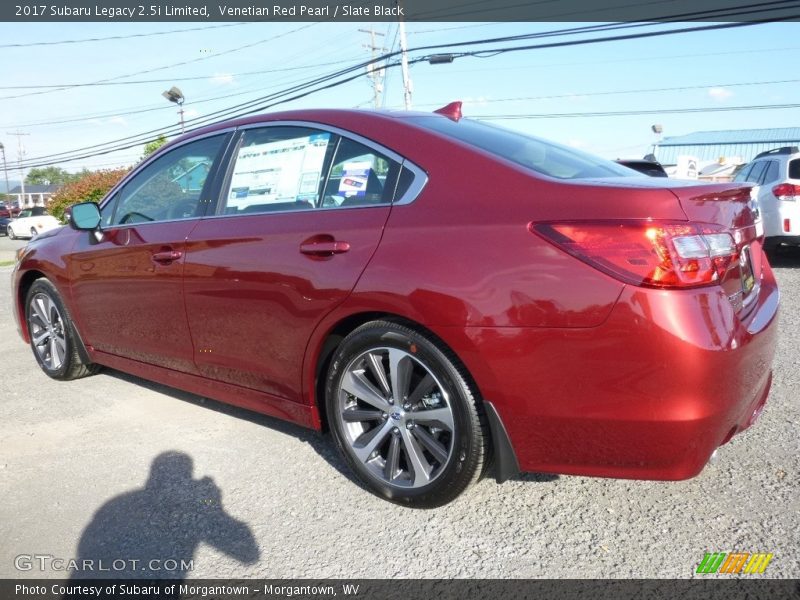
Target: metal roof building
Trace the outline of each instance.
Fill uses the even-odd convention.
[[[747,163],[761,152],[783,146],[800,146],[800,127],[790,127],[787,128],[731,130],[696,132],[681,136],[666,137],[655,145],[655,154],[659,162],[668,165],[676,164],[678,155],[694,156],[702,161],[706,160],[710,161],[725,157],[739,156]]]

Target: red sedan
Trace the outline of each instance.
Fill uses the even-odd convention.
[[[373,492],[394,502],[427,508],[449,502],[491,467],[499,482],[522,470],[642,479],[684,479],[699,473],[715,450],[756,420],[770,389],[779,293],[756,230],[749,186],[651,179],[619,165],[559,145],[461,117],[458,103],[431,114],[313,110],[261,115],[212,126],[177,139],[131,172],[101,203],[73,206],[70,226],[42,234],[27,246],[12,277],[19,329],[44,372],[57,379],[80,378],[106,366],[317,429],[328,429],[347,463]]]

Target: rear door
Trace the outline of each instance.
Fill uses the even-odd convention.
[[[189,142],[168,151],[146,165],[124,183],[103,207],[102,233],[87,232],[78,239],[71,255],[70,271],[74,304],[86,343],[100,351],[185,372],[196,372],[183,299],[182,280],[186,239],[210,204],[212,182],[228,136],[217,135]]]
[[[378,245],[389,214],[401,159],[370,142],[312,126],[274,125],[244,129],[237,140],[215,216],[203,219],[188,237],[184,282],[187,312],[195,350],[195,363],[203,375],[295,401],[301,401],[301,370],[308,338],[321,319],[349,295]]]

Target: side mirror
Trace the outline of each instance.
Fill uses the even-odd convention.
[[[84,202],[72,206],[69,221],[70,226],[74,229],[91,231],[97,229],[101,221],[101,216],[98,205],[93,202]]]

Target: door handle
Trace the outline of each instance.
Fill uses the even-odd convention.
[[[310,242],[305,242],[300,245],[300,252],[307,255],[322,257],[326,257],[346,252],[350,250],[350,243],[343,241],[312,241]]]
[[[175,250],[166,250],[153,253],[152,258],[153,261],[158,263],[167,264],[180,259],[182,256],[182,252]]]

